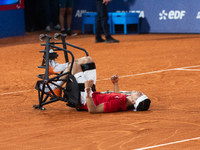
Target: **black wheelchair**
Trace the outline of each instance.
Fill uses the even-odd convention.
[[[81,110],[80,108],[81,104],[80,99],[80,91],[84,91],[84,84],[78,84],[75,78],[72,74],[72,70],[74,62],[74,57],[73,53],[69,50],[68,51],[67,46],[72,47],[78,50],[80,50],[84,52],[86,56],[89,56],[88,52],[84,49],[66,42],[65,39],[66,35],[64,34],[60,34],[56,33],[53,38],[57,40],[61,37],[62,42],[50,42],[51,36],[41,34],[39,37],[40,40],[43,41],[46,39],[46,43],[45,44],[41,44],[41,46],[45,46],[45,50],[41,50],[40,53],[44,53],[42,63],[42,65],[37,67],[45,69],[45,73],[43,74],[38,74],[37,76],[39,79],[36,84],[35,88],[38,92],[39,103],[38,105],[34,105],[32,106],[36,109],[45,110],[43,106],[57,101],[61,101],[65,102],[67,106],[75,108],[79,111]],[[72,56],[71,57],[71,65],[69,71],[64,73],[63,72],[59,73],[57,73],[52,76],[49,75],[49,61],[51,57],[55,57],[56,58],[58,56],[57,51],[63,51],[66,63],[69,62],[68,55]],[[96,69],[95,63],[89,63],[91,64],[87,64],[81,65],[82,70],[84,71],[92,69]],[[53,84],[62,90],[62,96],[57,96],[54,92],[50,86],[50,84]],[[62,81],[66,82],[66,86],[62,87],[56,84],[55,81]],[[49,88],[50,92],[45,92],[45,87]],[[95,86],[94,84],[91,90],[96,91]],[[66,79],[62,79],[59,77],[65,76],[67,75]],[[50,54],[50,50],[51,49],[55,52],[51,53]],[[63,47],[59,47],[60,44]]]

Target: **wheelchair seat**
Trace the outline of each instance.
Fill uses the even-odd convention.
[[[67,80],[66,87],[64,89],[64,93],[63,98],[69,100],[67,101],[68,103],[67,105],[71,107],[77,107],[81,106],[80,99],[80,93],[78,84],[74,76],[70,74],[67,76]]]
[[[67,80],[66,87],[64,89],[64,93],[63,98],[68,100],[67,106],[75,108],[79,108],[81,105],[81,99],[80,101],[81,97],[81,92],[84,92],[85,87],[84,83],[77,83],[77,82],[74,76],[70,74],[67,76]],[[92,63],[84,64],[81,65],[82,70],[83,72],[89,70],[96,69],[95,63],[93,61]],[[95,85],[92,86],[92,91],[96,91]]]

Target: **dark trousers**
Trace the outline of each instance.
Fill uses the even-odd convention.
[[[58,0],[42,0],[44,5],[44,12],[45,10],[44,15],[44,21],[46,25],[50,25],[50,21],[51,23],[52,21],[54,26],[58,24],[59,22],[59,4]]]
[[[102,4],[102,1],[96,1],[98,0],[94,1],[96,2],[97,14],[98,12],[96,23],[96,37],[97,39],[101,38],[101,28],[102,28],[106,38],[107,39],[111,37],[109,30],[109,26],[107,20],[108,22],[108,15],[107,6],[104,4]]]

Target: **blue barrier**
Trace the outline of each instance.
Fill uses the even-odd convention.
[[[93,0],[75,0],[74,3],[75,4],[73,10],[73,12],[72,17],[73,15],[71,26],[72,30],[82,30],[82,13],[91,12],[96,12],[96,8],[95,1]],[[86,26],[85,29],[87,31],[93,31],[93,29],[92,29],[90,25],[90,27]]]
[[[24,12],[24,0],[4,0],[0,2],[0,38],[10,37],[17,36],[24,36],[25,34],[25,29]],[[4,5],[5,4],[7,5]],[[10,4],[12,5],[9,5]]]
[[[135,12],[139,13],[140,21],[140,33],[200,33],[200,26],[199,28],[200,20],[200,5],[199,0],[189,0],[191,1],[185,0],[113,0],[108,3],[108,12]],[[0,6],[0,38],[6,37],[15,36],[25,35],[24,14],[23,5],[11,5],[10,6],[12,9],[4,9],[8,6]],[[96,12],[95,0],[75,0],[75,5],[73,9],[72,30],[82,30],[82,13],[89,12]],[[87,32],[93,28],[86,27]],[[20,1],[23,4],[23,0]]]
[[[127,25],[132,24],[137,24],[138,28],[137,30],[138,30],[137,34],[138,32],[139,34],[139,14],[137,13],[133,13],[115,12],[117,13],[112,13],[112,28],[113,32],[111,33],[115,34],[115,25],[123,25],[124,29],[124,34],[127,34],[128,33],[127,26]]]
[[[185,0],[112,0],[108,5],[108,12],[138,12],[140,19],[140,32],[145,33],[200,33],[200,26],[199,28],[200,20],[200,5],[199,0],[189,0],[191,1]],[[96,10],[95,2],[92,0],[75,0],[75,5],[73,13],[72,29],[77,30],[81,30],[81,13],[86,12],[95,12]]]
[[[25,34],[25,30],[24,13],[24,9],[13,9],[15,10],[10,10],[0,11],[0,21],[1,19],[0,28],[0,38],[10,37],[17,36],[24,36]]]

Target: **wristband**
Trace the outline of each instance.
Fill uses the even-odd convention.
[[[87,98],[92,97],[92,92],[91,88],[85,88],[85,97]],[[87,90],[88,90],[88,91],[87,92]]]

